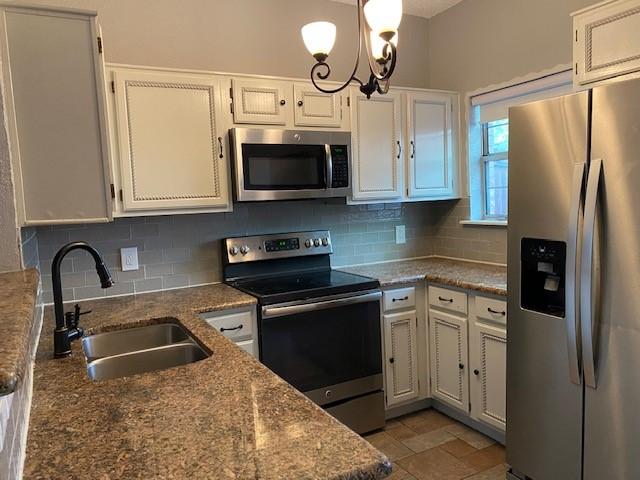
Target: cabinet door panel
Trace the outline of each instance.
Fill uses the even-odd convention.
[[[413,198],[422,198],[435,197],[440,198],[453,196],[455,192],[454,184],[455,178],[457,129],[455,128],[457,115],[457,96],[452,94],[433,92],[407,94],[407,123],[409,132],[408,161],[408,197]]]
[[[387,406],[389,406],[415,398],[419,395],[418,378],[418,359],[416,341],[416,310],[401,313],[384,315],[384,332],[386,372],[386,390]]]
[[[471,351],[473,356],[472,365],[474,376],[472,382],[473,390],[472,413],[473,417],[501,430],[505,431],[506,421],[506,330],[481,323],[476,322],[473,328]]]
[[[226,161],[221,150],[222,138],[218,136],[218,129],[216,109],[219,102],[219,87],[216,78],[169,73],[130,70],[115,72],[117,122],[122,179],[124,211],[187,208],[226,207],[228,203]]]
[[[311,85],[294,84],[295,108],[295,126],[341,127],[341,113],[340,94],[331,95],[320,92]]]
[[[353,157],[352,161],[353,177],[353,199],[358,200],[373,200],[396,199],[402,197],[402,193],[401,126],[401,94],[389,93],[384,96],[379,96],[368,99],[360,94],[353,94],[351,100]]]
[[[233,79],[233,114],[235,123],[286,125],[288,105],[291,85],[282,81],[256,79]]]
[[[441,312],[430,310],[429,314],[430,322],[431,363],[432,379],[432,396],[468,413],[469,409],[467,334],[467,320],[459,317]]]
[[[16,186],[18,212],[24,224],[31,225],[62,223],[106,222],[112,218],[112,204],[110,195],[109,146],[106,121],[103,60],[97,44],[98,30],[95,16],[54,11],[49,9],[7,7],[0,10],[2,60],[5,82],[5,101]]]
[[[576,84],[588,84],[592,82],[630,73],[640,71],[640,43],[637,39],[637,33],[640,29],[640,0],[625,0],[596,6],[592,9],[576,14],[574,21],[575,38],[574,45],[574,80]]]

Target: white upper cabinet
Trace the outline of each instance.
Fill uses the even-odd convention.
[[[429,198],[436,199],[451,198],[455,195],[456,167],[457,154],[456,149],[458,109],[458,95],[438,92],[411,92],[406,94],[407,102],[407,124],[408,142],[406,151],[407,161],[407,196],[411,199]]]
[[[351,102],[352,150],[352,167],[353,199],[357,201],[376,200],[400,200],[403,194],[402,174],[403,170],[402,149],[402,98],[401,94],[391,92],[368,99],[356,89],[352,89]]]
[[[101,39],[96,16],[71,11],[7,6],[0,8],[1,62],[3,68],[6,114],[16,192],[16,202],[20,224],[35,225],[65,223],[106,222],[112,218],[112,203],[110,193],[109,148]]]
[[[341,127],[342,123],[341,96],[338,94],[326,94],[319,91],[311,84],[294,84],[294,97],[295,103],[294,122],[296,126]]]
[[[227,209],[230,204],[226,155],[224,149],[224,132],[221,126],[219,79],[206,75],[192,75],[173,72],[132,69],[120,69],[113,72],[115,92],[115,118],[117,126],[120,176],[122,193],[122,204],[124,212],[190,209]]]
[[[579,11],[573,14],[574,30],[574,84],[582,85],[617,76],[640,71],[640,9],[640,0],[617,0],[597,4]]]
[[[467,329],[467,319],[459,316],[433,310],[429,310],[430,326],[430,342],[432,379],[431,392],[434,397],[465,412],[469,413],[468,352]]]
[[[232,83],[232,94],[233,118],[235,123],[242,124],[286,125],[288,117],[288,112],[292,107],[291,102],[292,91],[290,82],[266,79],[233,78]]]
[[[414,309],[406,312],[384,315],[384,335],[386,375],[386,399],[388,407],[400,403],[419,397],[418,372],[417,335],[416,331],[417,314]]]

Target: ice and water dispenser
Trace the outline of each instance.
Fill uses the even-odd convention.
[[[565,278],[566,256],[566,244],[563,242],[529,238],[522,238],[521,243],[521,308],[558,317],[565,317]]]

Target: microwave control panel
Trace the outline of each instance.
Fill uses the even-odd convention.
[[[331,188],[345,188],[349,187],[348,149],[346,145],[330,145],[331,153],[333,171],[332,172],[332,183]]]

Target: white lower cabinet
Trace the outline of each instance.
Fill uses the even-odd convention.
[[[241,309],[216,311],[201,313],[199,316],[206,322],[236,344],[239,347],[258,359],[259,354],[257,346],[257,319],[255,307],[239,308]]]
[[[471,366],[473,373],[471,380],[471,414],[473,418],[487,423],[500,430],[505,430],[506,422],[506,329],[493,326],[480,322],[475,322],[472,328],[471,349]]]
[[[387,407],[419,397],[418,374],[417,333],[417,314],[414,309],[399,313],[387,314],[383,315],[384,329],[385,369],[386,373],[386,390]]]
[[[467,319],[464,317],[431,309],[429,312],[431,356],[431,388],[432,396],[446,403],[467,413],[469,412],[468,354],[467,327]]]

